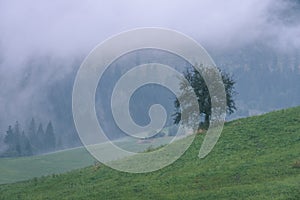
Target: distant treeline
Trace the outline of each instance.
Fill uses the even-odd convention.
[[[55,136],[54,130],[51,120],[47,125],[45,132],[41,122],[37,128],[34,118],[32,119],[26,131],[22,130],[20,125],[18,121],[16,122],[14,126],[9,126],[4,137],[4,142],[7,146],[6,150],[0,155],[0,156],[5,157],[27,156],[44,153],[53,151],[57,149],[60,145]]]

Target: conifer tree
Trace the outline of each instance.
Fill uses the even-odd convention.
[[[43,143],[45,137],[45,133],[43,129],[42,123],[40,123],[37,131],[36,136],[38,142],[37,143],[37,148],[38,152],[37,153],[45,152],[45,147]]]
[[[49,151],[54,151],[56,147],[56,139],[54,134],[54,130],[52,124],[52,122],[50,121],[47,126],[45,134],[44,143],[45,147],[46,145],[46,150]]]

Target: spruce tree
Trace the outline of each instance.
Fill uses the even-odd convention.
[[[21,154],[23,156],[27,156],[32,155],[32,148],[29,140],[25,134],[24,131],[23,131],[20,138]]]
[[[5,154],[7,156],[12,155],[15,150],[14,139],[14,135],[13,130],[11,125],[9,125],[8,130],[6,132],[5,139],[4,137],[4,142],[8,147],[8,148]]]
[[[13,133],[14,137],[15,151],[16,149],[16,156],[21,156],[22,152],[21,151],[21,140],[20,125],[18,121],[16,121],[16,122]]]
[[[56,147],[56,138],[55,138],[53,126],[51,121],[50,121],[47,126],[45,134],[44,143],[46,147],[46,150],[49,151],[54,151]]]
[[[45,152],[44,140],[45,136],[45,135],[42,124],[40,122],[37,132],[36,137],[38,142],[37,143],[37,153]]]
[[[29,126],[28,131],[28,137],[32,147],[32,150],[34,153],[38,151],[39,139],[37,134],[36,125],[34,118],[32,118],[32,119]]]

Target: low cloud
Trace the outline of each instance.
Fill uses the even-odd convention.
[[[16,119],[21,113],[25,113],[33,97],[39,95],[41,88],[49,82],[63,77],[72,71],[71,67],[74,60],[81,60],[96,45],[112,35],[129,29],[148,26],[163,27],[177,30],[191,36],[206,47],[209,47],[223,51],[229,48],[234,48],[260,41],[276,49],[285,51],[294,48],[300,48],[299,1],[287,0],[252,0],[248,1],[232,0],[225,1],[221,0],[191,0],[183,1],[177,0],[173,1],[165,0],[159,1],[147,0],[117,1],[119,0],[103,1],[89,0],[85,1],[73,0],[64,0],[42,1],[28,0],[21,1],[13,0],[2,0],[0,4],[0,108],[1,115],[0,120]],[[48,65],[35,64],[39,67],[32,68],[31,62],[39,59],[40,57],[49,59]],[[30,79],[24,87],[23,81],[31,70]],[[40,73],[33,77],[34,73]]]

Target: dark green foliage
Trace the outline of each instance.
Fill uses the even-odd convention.
[[[52,123],[51,121],[50,121],[47,126],[44,139],[45,150],[48,151],[53,151],[55,150],[56,142],[56,141],[53,128]]]
[[[44,153],[43,139],[45,134],[44,132],[43,125],[40,123],[37,130],[36,137],[38,142],[37,145],[37,152],[40,153]]]
[[[6,132],[6,137],[5,135],[4,141],[8,146],[8,148],[4,155],[5,156],[9,155],[16,156],[17,156],[17,141],[16,136],[13,131],[12,126],[9,126],[7,131]]]
[[[189,114],[189,118],[188,120],[192,119],[192,121],[199,121],[199,123],[203,128],[208,127],[211,114],[211,96],[205,81],[201,74],[194,68],[191,70],[187,69],[184,75],[189,84],[188,85],[183,81],[181,84],[182,95],[179,97],[181,101],[188,105],[187,107],[183,108],[185,110],[180,110],[180,104],[177,98],[174,103],[176,110],[174,117],[174,123],[177,124],[182,120],[182,112],[187,111]],[[235,93],[236,94],[234,86],[235,82],[232,77],[228,74],[218,69],[221,75],[222,80],[225,88],[226,98],[226,108],[228,114],[232,114],[236,109],[234,98]],[[195,114],[196,111],[192,109],[193,105],[190,104],[191,90],[194,90],[198,102],[200,115],[203,116],[203,119],[199,118],[199,116]],[[216,77],[216,71],[214,70],[203,68],[202,73],[207,77]],[[218,80],[209,80],[212,82]],[[187,121],[183,121],[183,123],[188,123]],[[218,102],[221,104],[222,102]]]
[[[4,141],[6,144],[11,145],[14,143],[14,136],[13,131],[11,125],[7,128],[9,129],[6,131],[6,135]]]
[[[7,132],[6,130],[6,135],[4,139],[4,142],[7,144],[8,148],[6,152],[5,151],[4,156],[20,156],[22,153],[22,147],[21,140],[20,127],[18,122],[16,122],[16,123],[13,130],[11,125],[10,127],[9,125]]]
[[[9,126],[4,138],[4,142],[7,146],[7,150],[0,156],[8,157],[27,156],[42,153],[54,151],[56,148],[56,142],[55,135],[52,123],[49,122],[45,133],[43,127],[43,126],[40,122],[38,129],[36,130],[35,120],[32,119],[29,126],[27,134],[23,129],[22,134],[21,132],[20,125],[18,121],[17,121],[14,127]]]
[[[36,124],[34,118],[32,118],[32,119],[29,126],[28,131],[28,135],[33,151],[37,151],[39,143],[39,140],[36,133],[37,133],[36,126]]]
[[[17,121],[14,128],[14,144],[16,152],[16,155],[21,155],[21,141],[20,126],[18,121]]]
[[[23,131],[20,137],[20,148],[21,146],[20,150],[21,148],[20,155],[23,156],[28,156],[33,154],[32,149],[32,147],[28,138],[25,134],[24,131]]]

